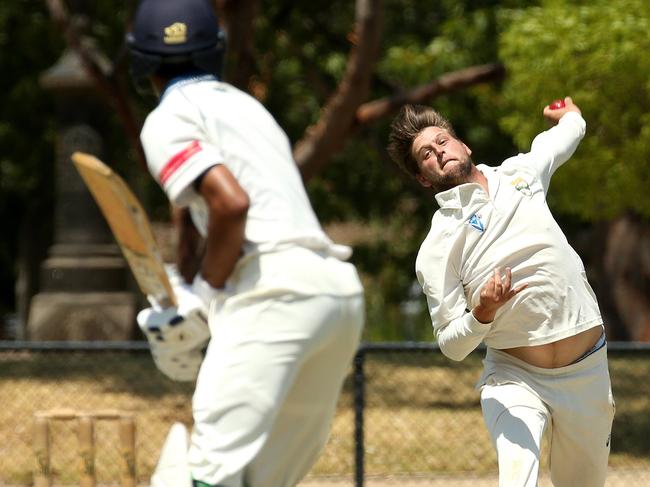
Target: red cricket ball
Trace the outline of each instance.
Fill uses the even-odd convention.
[[[554,110],[558,109],[563,108],[565,107],[565,103],[564,100],[560,99],[556,100],[555,100],[549,105],[550,109]]]

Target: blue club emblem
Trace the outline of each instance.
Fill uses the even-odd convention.
[[[474,214],[469,218],[468,223],[473,227],[481,232],[483,232],[485,229],[484,223],[482,222],[481,218],[478,214]]]

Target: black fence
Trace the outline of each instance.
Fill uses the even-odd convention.
[[[452,362],[442,355],[435,344],[421,343],[365,344],[359,349],[341,395],[328,444],[304,484],[361,486],[424,485],[431,486],[496,485],[496,457],[481,418],[478,391],[473,387],[481,372],[483,351],[479,349],[462,362]],[[0,342],[0,486],[34,486],[35,473],[43,467],[35,452],[35,421],[39,414],[64,412],[63,419],[50,421],[49,474],[56,485],[79,485],[80,455],[75,422],[64,419],[68,411],[99,414],[94,433],[95,474],[99,485],[118,485],[121,474],[118,422],[102,416],[108,410],[133,415],[137,426],[135,464],[139,485],[147,485],[169,427],[176,421],[191,426],[191,397],[194,384],[171,382],[155,369],[145,342],[62,343]],[[617,409],[612,439],[608,485],[650,486],[650,348],[649,344],[609,343],[610,370]],[[544,464],[541,485],[549,485]]]

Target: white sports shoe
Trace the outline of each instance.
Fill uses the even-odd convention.
[[[189,447],[189,438],[187,428],[182,424],[177,422],[172,425],[163,446],[157,466],[151,478],[150,487],[192,487],[191,475],[188,466],[187,455]]]

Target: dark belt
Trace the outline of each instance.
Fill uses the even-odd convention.
[[[583,360],[592,354],[596,352],[605,346],[607,342],[605,333],[604,326],[600,337],[592,348],[586,352],[572,363],[573,364],[577,363]]]

